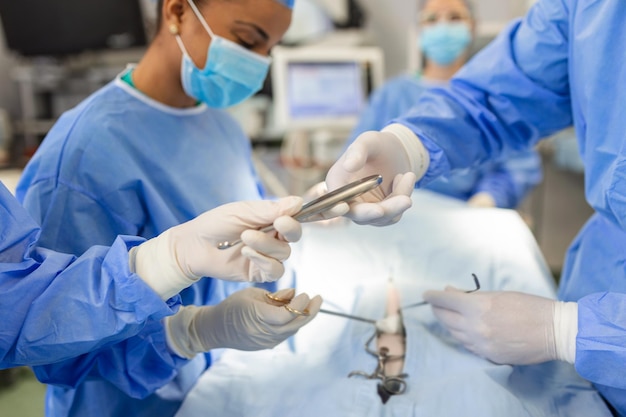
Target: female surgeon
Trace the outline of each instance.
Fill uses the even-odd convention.
[[[418,7],[420,27],[419,45],[424,58],[423,70],[419,73],[402,75],[390,80],[373,94],[368,105],[352,133],[352,141],[360,134],[366,131],[382,129],[388,122],[409,110],[425,90],[432,87],[445,86],[453,75],[464,65],[468,58],[474,32],[475,20],[472,8],[468,0],[420,0]],[[472,206],[487,207],[514,208],[520,203],[530,190],[540,182],[542,177],[540,158],[534,150],[528,149],[501,161],[491,161],[474,168],[451,173],[444,177],[433,181],[423,188],[466,201]]]
[[[238,125],[222,108],[237,104],[259,90],[267,74],[270,48],[277,43],[290,24],[292,2],[284,0],[160,0],[158,6],[160,21],[156,36],[140,62],[60,118],[26,168],[16,193],[29,211],[42,225],[41,245],[79,255],[93,244],[110,244],[116,234],[137,235],[148,238],[216,206],[235,201],[261,199],[260,186],[252,166],[250,142]],[[310,300],[305,293],[295,297],[290,307],[300,311],[308,308],[312,315],[300,318],[285,309],[279,311],[265,302],[264,290],[209,278],[202,279],[181,292],[183,308],[168,320],[149,320],[136,336],[91,353],[35,369],[36,377],[49,384],[46,410],[47,416],[173,416],[183,397],[204,369],[219,357],[220,347],[250,350],[274,347],[313,317],[322,302],[318,296]],[[236,246],[222,252],[223,256],[235,258],[250,254],[250,242],[274,240],[273,236],[251,230],[242,235],[247,246]],[[290,254],[282,248],[272,255],[281,260]],[[138,267],[145,263],[138,258]]]
[[[181,298],[173,296],[196,281],[196,277],[184,275],[183,270],[192,271],[198,276],[231,277],[238,273],[241,280],[254,280],[260,273],[276,279],[282,274],[282,262],[266,254],[286,249],[287,243],[277,240],[251,242],[252,256],[232,257],[215,250],[215,243],[248,230],[273,222],[286,238],[297,239],[300,233],[300,225],[289,218],[273,221],[283,214],[292,214],[300,205],[297,198],[288,198],[277,203],[262,201],[233,203],[214,209],[182,225],[174,227],[148,242],[141,238],[126,236],[118,237],[110,247],[93,247],[79,258],[35,247],[40,229],[4,186],[0,185],[0,222],[2,226],[2,237],[0,241],[0,293],[3,297],[0,307],[0,317],[4,318],[0,328],[0,369],[16,366],[48,364],[89,352],[105,344],[120,341],[138,333],[147,318],[158,320],[175,312]],[[135,274],[138,258],[145,264],[140,275]],[[114,317],[115,321],[107,320],[104,316]],[[92,299],[102,300],[93,304]]]
[[[383,194],[372,194],[353,205],[349,216],[360,222],[382,225],[397,221],[406,208],[409,189],[405,183],[417,177],[420,186],[447,172],[534,145],[539,139],[574,123],[585,168],[586,198],[595,211],[569,248],[560,282],[559,302],[517,293],[504,292],[463,294],[453,290],[427,292],[424,296],[444,325],[471,350],[498,363],[527,364],[559,359],[574,363],[578,373],[593,383],[619,415],[626,415],[626,380],[623,375],[626,357],[626,121],[623,114],[626,95],[626,55],[622,46],[626,44],[626,4],[621,0],[538,0],[522,20],[514,22],[490,45],[469,62],[453,79],[449,87],[424,94],[411,110],[380,131],[363,133],[330,170],[326,178],[329,190],[369,172],[381,173],[386,179],[398,176],[395,184],[388,183]]]

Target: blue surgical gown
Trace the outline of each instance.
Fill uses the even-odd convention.
[[[39,365],[64,360],[122,340],[139,333],[148,318],[156,320],[174,313],[173,306],[165,303],[137,276],[129,271],[128,250],[144,240],[132,237],[118,237],[111,247],[94,247],[79,258],[37,247],[40,228],[0,182],[0,222],[2,226],[0,233],[0,315],[3,319],[0,328],[0,369],[23,365]],[[111,320],[99,322],[101,315],[109,315]]]
[[[524,198],[542,179],[541,161],[538,153],[531,148],[514,154],[502,161],[489,161],[476,168],[460,170],[430,182],[425,188],[462,200],[467,200],[477,193],[486,192],[494,198],[497,207],[504,208],[516,208]],[[361,115],[352,135],[351,142],[361,133],[370,130],[380,130],[391,120],[408,111],[428,88],[445,85],[444,83],[429,81],[417,76],[403,75],[390,80],[372,94],[368,105]]]
[[[16,193],[27,209],[42,225],[41,244],[54,249],[79,254],[94,244],[111,244],[116,234],[135,235],[150,238],[205,211],[229,202],[260,198],[260,185],[252,167],[250,142],[236,122],[224,112],[201,105],[190,109],[175,109],[151,100],[118,78],[62,116],[47,136],[24,172]],[[44,382],[57,385],[48,388],[47,416],[136,416],[173,415],[186,391],[211,360],[211,355],[199,355],[190,362],[174,355],[167,349],[162,322],[153,320],[136,336],[116,345],[52,365],[35,368],[36,375]],[[184,304],[215,304],[244,285],[206,278],[180,293]],[[117,317],[110,313],[92,318],[107,325]]]
[[[425,93],[414,109],[395,121],[406,125],[422,138],[431,155],[431,164],[423,183],[453,168],[460,168],[526,147],[574,122],[581,156],[584,162],[586,199],[596,212],[579,233],[567,252],[558,295],[563,299],[579,301],[579,329],[577,339],[576,368],[580,375],[590,380],[621,414],[626,415],[626,381],[622,370],[626,364],[626,122],[624,106],[626,98],[626,3],[622,0],[538,0],[523,20],[514,22],[491,44],[472,59],[453,79],[450,88]]]

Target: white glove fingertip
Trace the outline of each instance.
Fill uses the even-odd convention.
[[[355,203],[350,206],[350,210],[345,217],[348,217],[358,224],[367,224],[379,219],[384,216],[385,213],[383,208],[379,204],[375,203]]]
[[[300,223],[292,217],[288,216],[281,216],[276,219],[273,224],[275,229],[286,241],[291,242],[296,242],[301,239],[302,233],[302,227]]]
[[[264,256],[250,247],[245,245],[241,250],[242,256],[248,258],[255,269],[250,271],[250,278],[252,282],[271,282],[276,280],[283,276],[285,270],[282,263],[275,259]]]
[[[303,204],[303,200],[302,197],[294,196],[290,196],[279,199],[277,202],[278,204],[279,214],[281,216],[291,216],[297,213],[301,208]]]
[[[394,179],[392,190],[392,194],[397,195],[401,195],[410,196],[414,190],[417,177],[413,172],[402,174],[398,174]]]
[[[481,208],[495,208],[497,205],[495,200],[493,196],[486,192],[480,192],[473,195],[467,202],[470,207]]]
[[[305,293],[301,293],[294,297],[289,304],[290,307],[296,310],[300,311],[304,311],[307,307],[311,300],[310,300],[309,296]]]
[[[317,295],[311,299],[305,309],[309,314],[305,316],[296,316],[288,326],[293,330],[290,331],[295,332],[300,328],[307,324],[314,319],[319,312],[323,301],[321,296]]]
[[[389,217],[395,217],[395,215],[401,214],[405,211],[412,207],[413,202],[411,198],[406,195],[401,194],[399,195],[394,195],[387,198],[380,203],[381,207],[385,210],[386,215]]]
[[[321,308],[323,301],[322,297],[319,295],[317,295],[311,299],[307,308],[311,316],[313,317],[318,314],[318,313]]]

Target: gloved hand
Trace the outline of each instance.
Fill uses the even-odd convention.
[[[517,292],[482,292],[466,293],[448,286],[445,291],[426,291],[423,299],[432,305],[434,314],[456,339],[472,352],[496,363],[520,365],[533,364],[557,359],[573,363],[575,359],[578,309],[576,303],[564,303],[541,297]]]
[[[357,223],[383,226],[398,222],[402,215],[412,204],[410,197],[418,176],[412,171],[417,170],[420,177],[425,173],[428,165],[428,154],[419,140],[405,127],[399,125],[392,125],[380,132],[370,131],[360,134],[346,151],[330,169],[326,177],[327,189],[332,190],[369,175],[378,174],[383,175],[383,183],[377,188],[356,198],[350,205],[350,212],[346,215]],[[416,155],[408,154],[417,147]],[[396,126],[396,129],[387,129]],[[406,142],[411,144],[408,148]]]
[[[319,311],[322,301],[320,295],[311,299],[305,294],[301,294],[294,298],[295,290],[291,289],[281,290],[272,295],[277,298],[290,299],[289,307],[302,312],[306,309],[311,315],[301,316],[291,312],[281,306],[274,305],[266,296],[266,291],[258,288],[247,288],[233,294],[216,306],[184,306],[176,314],[165,319],[166,336],[169,347],[181,357],[192,358],[196,353],[207,352],[216,348],[230,348],[249,351],[272,348],[296,333],[303,326],[312,320]]]
[[[487,192],[478,192],[471,197],[467,202],[469,206],[479,208],[496,208],[496,202],[493,196]]]
[[[346,219],[343,217],[349,210],[349,205],[344,202],[338,204],[326,211],[310,217],[303,222],[309,222],[313,221],[323,225],[331,225],[339,223]],[[316,184],[310,188],[304,193],[303,198],[307,203],[320,197],[328,193],[326,182],[323,181]]]
[[[170,229],[160,235],[132,249],[130,254],[131,268],[164,299],[171,297],[201,278],[206,276],[233,281],[248,281],[259,282],[272,281],[281,277],[284,272],[283,261],[290,257],[291,249],[288,243],[299,240],[302,230],[300,224],[290,216],[296,213],[302,206],[302,199],[298,197],[288,197],[275,201],[259,201],[230,203],[206,212],[190,221]],[[241,237],[243,243],[220,251],[216,245],[222,241],[231,241]],[[273,223],[276,232],[264,233],[256,230]]]

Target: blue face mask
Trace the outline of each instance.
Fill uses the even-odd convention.
[[[471,42],[471,35],[469,26],[464,23],[438,23],[438,24],[424,28],[421,34],[420,40],[422,49],[427,58],[440,65],[449,65],[458,59]]]
[[[183,53],[181,72],[182,85],[186,94],[204,103],[213,108],[223,108],[232,106],[241,102],[260,90],[267,75],[271,59],[252,52],[233,42],[214,34],[192,0],[187,0],[193,11],[211,37],[211,42],[208,49],[207,58],[204,69],[200,69],[194,64],[182,42],[180,36],[176,35],[176,39]]]

